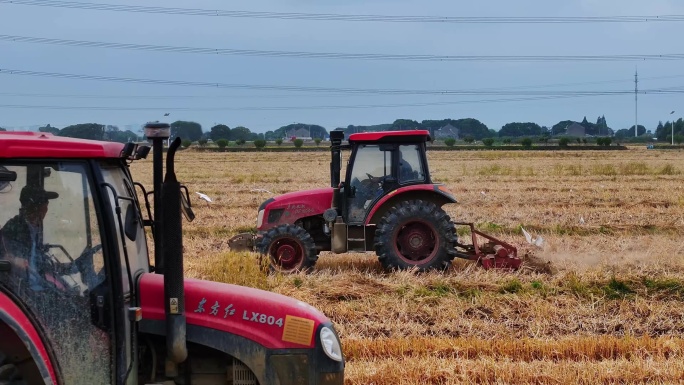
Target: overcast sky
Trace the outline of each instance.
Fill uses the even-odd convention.
[[[396,54],[469,55],[577,55],[684,54],[680,22],[563,24],[478,24],[355,22],[291,20],[169,15],[56,8],[0,3],[0,35],[174,46],[289,51]],[[496,131],[509,121],[530,121],[549,126],[566,119],[581,120],[585,115],[592,123],[602,114],[613,129],[629,128],[635,121],[634,94],[526,101],[490,102],[511,96],[368,95],[174,86],[9,75],[0,73],[0,128],[50,124],[61,128],[70,124],[92,122],[124,126],[154,120],[191,120],[200,122],[206,132],[215,123],[247,127],[259,133],[295,122],[319,124],[330,130],[340,126],[387,123],[399,118],[414,120],[475,117]],[[438,62],[351,60],[211,55],[77,47],[0,41],[0,69],[117,77],[234,84],[340,88],[434,90],[456,90],[540,86],[539,91],[610,91],[634,89],[634,72],[638,64],[641,89],[684,86],[684,61],[550,62]],[[201,0],[191,1],[145,1],[150,6],[250,11],[428,16],[557,16],[684,15],[684,2],[677,0],[482,0],[474,1],[342,0],[255,0],[239,2]],[[673,109],[676,117],[684,116],[684,94],[639,96],[639,123],[654,129],[659,120],[668,120]],[[69,107],[106,106],[112,110],[47,109],[51,106]],[[142,5],[134,0],[89,0],[97,3]],[[280,110],[262,110],[266,107],[293,107]],[[385,107],[345,108],[341,106],[379,106]],[[581,85],[559,86],[570,83],[594,83]]]

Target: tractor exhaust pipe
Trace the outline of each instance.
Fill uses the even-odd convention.
[[[332,158],[330,165],[331,171],[331,188],[338,188],[340,183],[341,161],[341,144],[344,137],[344,131],[330,131],[331,146],[331,150]]]
[[[167,351],[168,359],[177,364],[184,362],[187,358],[185,306],[184,301],[183,251],[182,237],[181,186],[176,177],[174,167],[174,156],[181,143],[181,139],[177,137],[171,144],[167,152],[166,167],[166,173],[162,188],[161,201],[164,218],[163,223],[163,233],[164,285]]]

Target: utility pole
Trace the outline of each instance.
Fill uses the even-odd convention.
[[[635,137],[639,136],[638,135],[638,70],[635,70]]]

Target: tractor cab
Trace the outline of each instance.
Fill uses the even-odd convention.
[[[351,154],[347,167],[346,177],[341,190],[341,214],[346,223],[353,225],[363,225],[367,217],[373,209],[375,203],[387,195],[400,188],[414,185],[431,184],[426,156],[425,145],[429,138],[428,131],[400,131],[394,132],[360,133],[350,135],[349,140]]]
[[[0,311],[0,384],[153,384],[157,383],[268,384],[320,384],[341,385],[344,380],[344,361],[339,340],[331,321],[312,306],[285,296],[246,287],[185,278],[183,264],[182,218],[194,219],[187,189],[175,177],[175,156],[181,141],[177,138],[164,148],[170,130],[168,124],[150,123],[144,129],[153,146],[153,187],[149,189],[134,181],[129,169],[130,162],[143,162],[152,148],[146,144],[106,142],[59,137],[44,133],[0,131]],[[154,244],[154,264],[149,260],[146,230],[150,230]]]

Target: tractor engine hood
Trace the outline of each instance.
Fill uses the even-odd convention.
[[[288,193],[271,198],[263,202],[259,208],[259,217],[257,225],[257,230],[266,230],[276,226],[281,223],[292,223],[301,218],[317,215],[321,215],[324,211],[330,208],[333,195],[333,188],[329,187]]]
[[[269,349],[310,348],[315,346],[315,332],[321,324],[331,322],[326,316],[310,305],[286,296],[257,289],[229,284],[192,279],[185,279],[185,313],[188,324],[219,330],[241,336],[260,344]],[[143,274],[138,281],[143,320],[165,320],[163,275],[155,274]]]

